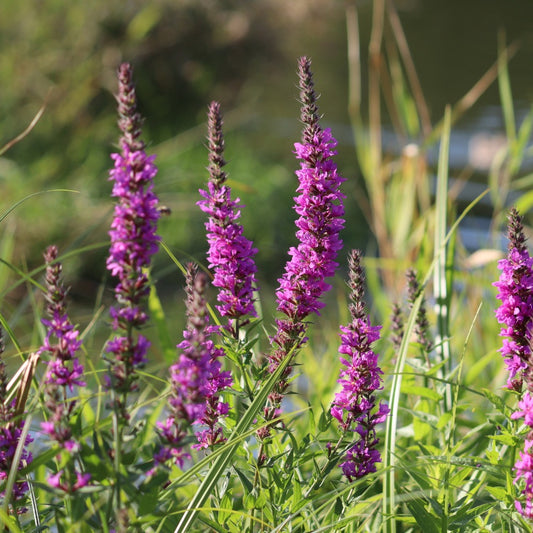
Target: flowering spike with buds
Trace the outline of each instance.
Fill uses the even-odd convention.
[[[501,270],[500,279],[493,284],[499,289],[497,297],[502,302],[496,313],[497,321],[503,325],[500,334],[504,338],[503,346],[500,350],[504,358],[509,372],[508,387],[514,390],[521,391],[524,380],[529,391],[533,393],[533,361],[531,355],[531,349],[533,322],[533,258],[529,255],[525,242],[522,218],[514,207],[509,214],[508,235],[509,241],[507,258],[500,260],[497,267]]]
[[[209,247],[208,255],[209,267],[214,269],[213,285],[219,288],[217,308],[222,316],[227,317],[230,321],[228,328],[233,335],[237,337],[239,328],[247,322],[249,316],[257,317],[254,307],[254,291],[256,267],[254,260],[257,249],[253,247],[253,243],[244,236],[242,226],[236,222],[240,215],[240,199],[232,200],[230,187],[226,183],[227,176],[222,167],[226,164],[224,157],[224,144],[220,106],[217,102],[211,102],[208,112],[209,183],[207,191],[199,190],[204,199],[197,203],[202,210],[210,216],[206,225]]]
[[[391,317],[391,341],[394,349],[396,352],[400,348],[404,333],[404,321],[401,307],[398,303],[394,303],[392,308]]]
[[[136,369],[144,364],[150,343],[142,334],[134,335],[134,331],[144,326],[148,319],[143,304],[149,292],[149,283],[146,271],[150,264],[151,256],[156,253],[160,238],[156,233],[159,216],[158,199],[154,192],[153,179],[157,172],[153,156],[147,156],[144,150],[144,144],[139,138],[141,131],[141,119],[136,107],[135,91],[132,80],[132,70],[130,65],[122,64],[118,70],[119,86],[118,102],[119,126],[122,132],[120,143],[121,152],[111,156],[115,164],[109,175],[113,185],[112,195],[117,200],[110,232],[111,244],[107,265],[108,270],[119,279],[114,293],[117,305],[110,310],[113,329],[118,333],[107,345],[106,349],[109,368],[108,387],[123,397],[114,399],[114,406],[123,422],[130,418],[126,411],[125,396],[136,389]]]
[[[521,393],[525,383],[526,391],[518,404],[519,410],[511,415],[512,419],[524,418],[524,424],[530,428],[525,440],[524,450],[515,464],[514,469],[516,473],[515,484],[521,487],[521,493],[515,504],[516,509],[529,520],[533,519],[533,360],[531,351],[533,322],[533,259],[528,252],[523,227],[522,217],[516,209],[512,207],[508,219],[508,256],[498,262],[498,267],[501,271],[499,280],[493,284],[499,289],[497,297],[502,303],[496,311],[498,322],[503,325],[499,336],[504,337],[503,346],[500,350],[504,358],[509,374],[507,384],[508,388]]]
[[[187,270],[186,286],[187,326],[184,332],[184,339],[178,346],[181,352],[178,361],[170,368],[171,386],[170,413],[165,422],[157,424],[164,445],[156,457],[156,461],[161,463],[173,457],[181,465],[187,454],[182,450],[182,442],[189,425],[199,425],[205,428],[196,432],[198,442],[194,448],[206,448],[214,446],[226,440],[218,424],[220,417],[228,413],[228,404],[220,401],[220,392],[232,384],[230,372],[222,371],[219,359],[224,356],[223,350],[216,347],[210,337],[219,328],[209,325],[209,317],[205,295],[208,284],[208,276],[203,272],[198,272],[195,264],[189,264]]]
[[[320,300],[321,296],[331,288],[325,279],[334,275],[337,266],[336,257],[343,244],[339,234],[344,225],[343,195],[339,188],[344,179],[338,173],[334,161],[336,142],[329,129],[322,129],[319,123],[317,97],[314,90],[310,58],[302,57],[299,61],[299,71],[301,110],[301,118],[304,125],[301,143],[295,143],[295,153],[300,162],[300,169],[295,172],[299,180],[298,195],[295,199],[295,210],[299,217],[296,222],[299,245],[289,250],[290,259],[287,263],[276,293],[278,310],[285,316],[276,320],[277,331],[272,340],[272,352],[269,356],[269,371],[274,372],[284,358],[305,342],[306,318],[313,313],[317,314],[324,305]],[[271,406],[265,409],[266,420],[274,418],[284,392],[288,386],[287,379],[292,370],[288,365],[284,376],[269,397]],[[265,437],[269,434],[268,427],[258,435]]]
[[[376,463],[381,461],[381,456],[376,447],[379,441],[376,435],[376,425],[384,421],[389,411],[386,404],[380,403],[376,411],[376,402],[375,391],[382,389],[382,372],[378,364],[378,356],[372,349],[372,344],[380,338],[380,326],[372,326],[364,310],[363,291],[364,280],[361,265],[361,256],[359,250],[353,250],[349,258],[350,272],[351,303],[350,307],[352,322],[346,327],[341,326],[341,345],[339,349],[341,363],[344,365],[338,383],[342,386],[342,390],[336,394],[331,407],[331,414],[338,422],[344,434],[351,432],[358,435],[358,440],[348,449],[345,460],[341,465],[344,475],[351,481],[376,471]]]
[[[421,346],[426,356],[431,352],[433,346],[429,332],[429,323],[427,318],[427,314],[425,300],[422,300],[416,318],[414,331],[416,340]],[[413,304],[420,294],[421,290],[417,276],[417,272],[413,269],[408,269],[406,274],[407,280],[407,295],[410,308],[412,308]]]
[[[58,251],[56,246],[49,246],[44,255],[46,266],[46,292],[47,310],[50,320],[42,319],[43,324],[47,327],[47,335],[39,353],[51,354],[45,379],[45,406],[49,414],[48,419],[40,425],[45,433],[69,454],[76,454],[80,446],[73,438],[70,422],[76,401],[68,398],[68,392],[72,392],[74,386],[86,386],[82,380],[83,368],[76,355],[81,343],[79,332],[71,323],[66,312],[66,291],[61,280],[62,264],[57,261]],[[70,460],[66,480],[56,487],[71,493],[88,484],[91,475],[79,473]],[[49,481],[52,486],[54,481],[62,472],[50,477]]]

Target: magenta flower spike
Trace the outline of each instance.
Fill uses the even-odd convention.
[[[310,69],[311,61],[304,57],[299,60],[300,95],[302,103],[301,119],[304,124],[302,143],[295,143],[295,153],[300,162],[300,169],[296,171],[299,181],[294,209],[299,216],[296,222],[299,245],[290,249],[289,254],[292,258],[287,262],[283,276],[278,280],[280,285],[276,293],[279,311],[286,315],[288,320],[295,323],[301,322],[311,313],[318,313],[324,304],[319,298],[332,287],[324,280],[334,275],[337,267],[336,257],[342,246],[340,231],[344,226],[344,215],[343,200],[346,196],[340,192],[340,184],[346,180],[338,174],[336,165],[332,159],[337,153],[335,149],[337,143],[329,129],[322,130],[319,124],[318,115],[317,98],[314,92],[313,79]]]
[[[229,319],[228,330],[237,338],[239,328],[247,323],[249,317],[257,317],[254,307],[254,296],[256,280],[255,275],[257,270],[254,260],[257,249],[253,247],[253,243],[244,236],[242,226],[237,222],[242,206],[239,199],[231,200],[231,188],[226,184],[227,176],[223,169],[226,163],[224,159],[224,142],[222,128],[223,123],[219,103],[211,102],[208,112],[208,122],[209,176],[208,189],[199,191],[203,199],[197,203],[202,210],[210,216],[206,225],[209,247],[208,254],[209,268],[214,270],[213,285],[219,289],[218,294],[219,305],[216,306],[221,315]]]
[[[506,258],[499,261],[498,267],[501,271],[500,278],[494,284],[499,290],[497,297],[502,303],[496,311],[497,320],[502,326],[500,334],[504,339],[500,352],[504,358],[509,374],[507,387],[521,394],[524,384],[526,390],[518,404],[519,409],[511,415],[512,419],[524,418],[524,424],[530,428],[524,444],[524,450],[515,464],[515,485],[521,487],[520,495],[515,502],[515,507],[525,517],[533,521],[533,364],[531,348],[533,321],[533,260],[527,250],[522,218],[516,209],[512,207],[508,219],[508,253]]]
[[[361,256],[359,250],[353,250],[349,257],[351,298],[350,310],[352,321],[347,327],[341,326],[341,345],[339,349],[341,363],[343,365],[338,382],[343,388],[336,394],[331,406],[331,414],[338,422],[343,433],[357,435],[357,441],[348,449],[345,460],[341,465],[344,475],[351,481],[376,471],[376,463],[381,461],[381,454],[376,448],[379,441],[376,435],[376,425],[384,421],[389,411],[385,402],[376,407],[376,391],[382,389],[382,372],[378,364],[378,355],[373,351],[372,344],[380,338],[380,326],[371,326],[364,308],[364,277],[360,262]]]
[[[42,323],[47,327],[47,333],[39,354],[50,354],[45,380],[45,406],[48,413],[47,421],[41,423],[42,430],[64,450],[70,454],[76,454],[80,445],[73,439],[70,422],[76,402],[68,397],[75,387],[82,387],[86,385],[82,378],[84,370],[76,354],[82,344],[79,336],[79,332],[71,323],[66,311],[66,295],[68,290],[64,288],[61,278],[62,266],[57,260],[58,250],[56,246],[49,246],[44,255],[46,266],[46,292],[47,310],[50,320],[42,319]],[[76,470],[73,462],[71,462],[67,478],[58,488],[71,493],[86,485],[90,478],[90,474],[82,474]],[[51,476],[49,480],[51,484],[55,476]],[[80,486],[80,480],[84,480],[84,484]]]
[[[64,287],[61,280],[62,265],[57,261],[58,251],[57,246],[49,246],[45,252],[44,257],[46,265],[46,287],[47,313],[50,319],[42,319],[42,323],[46,326],[47,330],[44,342],[40,350],[40,354],[48,354],[49,358],[45,380],[45,405],[49,414],[47,422],[41,423],[41,427],[48,436],[66,450],[72,450],[77,448],[77,444],[72,440],[72,433],[69,426],[70,417],[75,406],[76,402],[68,398],[68,392],[73,393],[74,387],[85,386],[83,379],[83,368],[78,359],[76,354],[81,346],[78,330],[72,325],[66,311],[66,295],[68,291]]]
[[[5,364],[1,356],[4,351],[3,332],[0,327],[0,487],[4,486],[12,466],[15,453],[22,435],[24,423],[16,413],[16,399],[11,402],[7,402],[7,387],[9,379],[6,370]],[[15,481],[12,492],[12,500],[15,504],[17,513],[21,514],[27,511],[26,507],[22,507],[25,496],[29,489],[28,484],[22,477]],[[25,440],[23,449],[18,468],[20,470],[33,461],[32,455],[27,448],[33,440],[28,433]],[[5,491],[0,489],[0,498],[4,499],[5,495]]]
[[[338,265],[336,261],[337,254],[342,247],[340,232],[344,225],[344,213],[343,200],[346,196],[340,192],[340,185],[346,180],[339,175],[333,158],[337,153],[335,149],[337,143],[329,130],[320,128],[316,94],[314,89],[310,58],[301,57],[298,65],[301,105],[301,119],[304,125],[301,143],[295,143],[295,153],[300,162],[300,169],[296,171],[299,182],[294,208],[299,217],[296,221],[298,245],[289,250],[290,258],[286,264],[284,273],[279,280],[279,287],[276,292],[278,311],[285,316],[276,320],[277,330],[272,340],[272,351],[269,355],[269,371],[273,373],[286,356],[305,343],[306,319],[310,314],[318,313],[324,304],[320,299],[331,287],[325,280],[333,275]],[[269,420],[275,417],[284,393],[288,386],[287,378],[292,371],[290,365],[269,397],[270,407],[265,408],[265,418]],[[257,433],[264,439],[269,433],[268,426]]]
[[[177,346],[181,353],[176,363],[170,368],[171,396],[169,403],[170,413],[165,422],[157,424],[163,445],[155,458],[156,462],[162,463],[172,458],[181,466],[188,455],[184,452],[182,442],[187,433],[187,428],[193,425],[202,426],[195,434],[199,442],[192,447],[199,449],[212,447],[226,440],[219,424],[220,418],[228,413],[228,404],[221,401],[220,394],[224,389],[233,385],[230,372],[221,370],[220,358],[224,356],[223,350],[216,347],[210,337],[219,328],[209,325],[209,316],[205,294],[208,284],[208,276],[203,272],[197,272],[197,267],[191,263],[187,269],[186,289],[187,293],[187,327],[183,334],[184,340]]]
[[[158,199],[154,192],[153,180],[157,172],[153,156],[146,156],[144,144],[139,138],[141,134],[141,117],[137,111],[135,90],[132,80],[132,67],[124,62],[118,70],[119,87],[118,102],[119,124],[122,134],[120,141],[120,153],[111,154],[115,166],[110,172],[110,179],[113,183],[112,196],[117,199],[110,231],[111,244],[107,265],[108,269],[118,280],[115,290],[116,306],[111,308],[112,327],[118,334],[108,342],[106,349],[109,368],[108,388],[124,396],[136,389],[136,369],[144,365],[150,342],[141,334],[134,335],[134,331],[139,329],[146,324],[148,317],[144,309],[144,302],[149,293],[149,283],[146,271],[150,264],[151,258],[158,250],[159,237],[156,232],[159,216]],[[129,418],[124,402],[117,398],[115,407],[125,422]]]
[[[533,391],[533,384],[531,350],[533,319],[533,258],[529,255],[525,242],[522,219],[517,210],[513,208],[510,212],[508,226],[508,235],[509,241],[507,258],[500,260],[497,267],[501,270],[500,279],[493,284],[499,289],[497,297],[502,303],[496,311],[497,320],[502,326],[500,334],[504,339],[503,346],[500,350],[504,358],[509,374],[507,387],[520,392],[524,381],[528,390]]]

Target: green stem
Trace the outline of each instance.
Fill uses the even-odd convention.
[[[115,498],[115,507],[114,511],[116,523],[117,526],[119,522],[119,514],[121,506],[121,494],[120,471],[120,467],[122,458],[121,441],[122,443],[123,426],[120,419],[120,404],[118,400],[116,391],[113,391],[113,419],[114,451],[113,463],[115,472],[115,484],[113,497]],[[126,396],[124,393],[123,397],[124,401]]]

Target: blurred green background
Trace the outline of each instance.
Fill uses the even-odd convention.
[[[133,63],[140,109],[145,118],[144,137],[150,153],[157,153],[157,193],[173,213],[161,222],[161,235],[180,260],[192,256],[202,260],[206,249],[202,214],[195,204],[206,179],[205,112],[212,98],[221,101],[225,117],[227,168],[234,191],[246,206],[242,218],[246,233],[257,245],[261,284],[272,285],[281,273],[288,248],[294,241],[292,198],[296,184],[292,145],[300,136],[296,59],[303,54],[312,56],[323,121],[339,140],[339,167],[345,178],[347,224],[343,236],[347,247],[367,247],[372,238],[359,206],[364,185],[356,158],[347,110],[348,92],[346,9],[350,4],[358,7],[360,37],[362,102],[367,98],[368,47],[372,21],[373,1],[309,0],[94,0],[87,2],[56,0],[2,1],[0,7],[0,147],[24,130],[44,103],[44,114],[30,134],[0,157],[3,211],[28,194],[59,188],[75,189],[78,193],[56,192],[35,196],[21,205],[3,222],[3,231],[15,234],[14,264],[41,265],[41,253],[49,243],[57,243],[62,250],[106,240],[112,205],[107,174],[118,137],[115,100],[117,65],[124,60]],[[533,4],[528,1],[397,0],[393,3],[401,20],[433,122],[441,119],[445,105],[462,97],[496,60],[498,32],[508,43],[518,39],[521,47],[508,66],[517,110],[527,110],[532,100]],[[72,258],[66,266],[74,297],[91,299],[104,274],[105,248]],[[459,131],[473,127],[500,130],[498,86],[495,82],[457,124]],[[454,145],[452,136],[451,166],[462,165],[460,140]],[[166,261],[158,265],[160,279],[177,280]],[[385,134],[391,123],[386,111],[381,115]]]

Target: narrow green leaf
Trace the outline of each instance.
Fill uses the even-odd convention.
[[[509,409],[501,397],[490,390],[482,387],[481,392],[492,404],[500,413],[507,417]]]
[[[427,387],[415,385],[410,383],[403,382],[401,388],[401,392],[404,394],[412,394],[410,395],[426,398],[432,400],[436,402],[442,400],[442,395],[433,389]]]
[[[235,428],[234,432],[229,438],[222,453],[218,456],[187,507],[175,531],[177,533],[188,531],[188,529],[194,522],[198,514],[200,508],[210,495],[219,479],[229,464],[241,440],[240,435],[244,433],[252,424],[257,415],[267,400],[269,394],[279,380],[286,367],[292,359],[292,353],[289,353],[259,391],[256,397]]]
[[[19,467],[25,446],[25,442],[29,431],[32,419],[31,414],[25,417],[24,423],[15,452],[12,458],[11,467],[8,475],[3,497],[2,507],[1,508],[3,512],[7,513],[15,482],[19,474]]]
[[[424,533],[440,533],[440,519],[436,517],[426,510],[424,503],[419,499],[407,501],[406,504],[413,515],[417,523],[421,528]]]
[[[533,126],[533,108],[523,120],[518,132],[518,136],[516,142],[511,147],[511,160],[509,165],[511,177],[519,171],[526,153],[527,145],[530,139]]]
[[[13,517],[8,514],[4,509],[0,509],[0,524],[8,531],[12,533],[24,533],[18,526],[15,521]]]
[[[176,358],[176,351],[175,344],[172,340],[170,335],[168,329],[163,308],[155,286],[152,282],[148,300],[148,305],[151,319],[155,326],[157,331],[157,338],[160,344],[163,354],[164,359],[167,364],[172,364]]]
[[[503,34],[499,34],[498,45],[500,52],[498,59],[498,83],[501,103],[505,125],[506,135],[510,143],[511,144],[515,142],[516,136],[515,118],[512,93],[509,77],[508,64],[508,59]]]
[[[498,487],[486,486],[485,489],[488,492],[498,501],[504,501],[507,499],[508,495],[507,490],[503,487]]]
[[[448,166],[451,120],[451,111],[448,106],[445,112],[439,156],[437,179],[434,244],[435,267],[434,274],[434,287],[435,309],[437,320],[437,333],[435,338],[436,352],[440,361],[446,362],[445,369],[445,374],[449,375],[452,367],[451,352],[449,341],[449,320],[450,298],[448,283],[446,262],[447,256],[447,220],[448,198]],[[452,393],[450,385],[445,385],[444,391],[443,412],[450,411],[452,404]]]
[[[233,467],[237,474],[240,479],[246,494],[247,494],[251,493],[253,489],[253,485],[252,482],[248,479],[247,475],[235,466]]]

